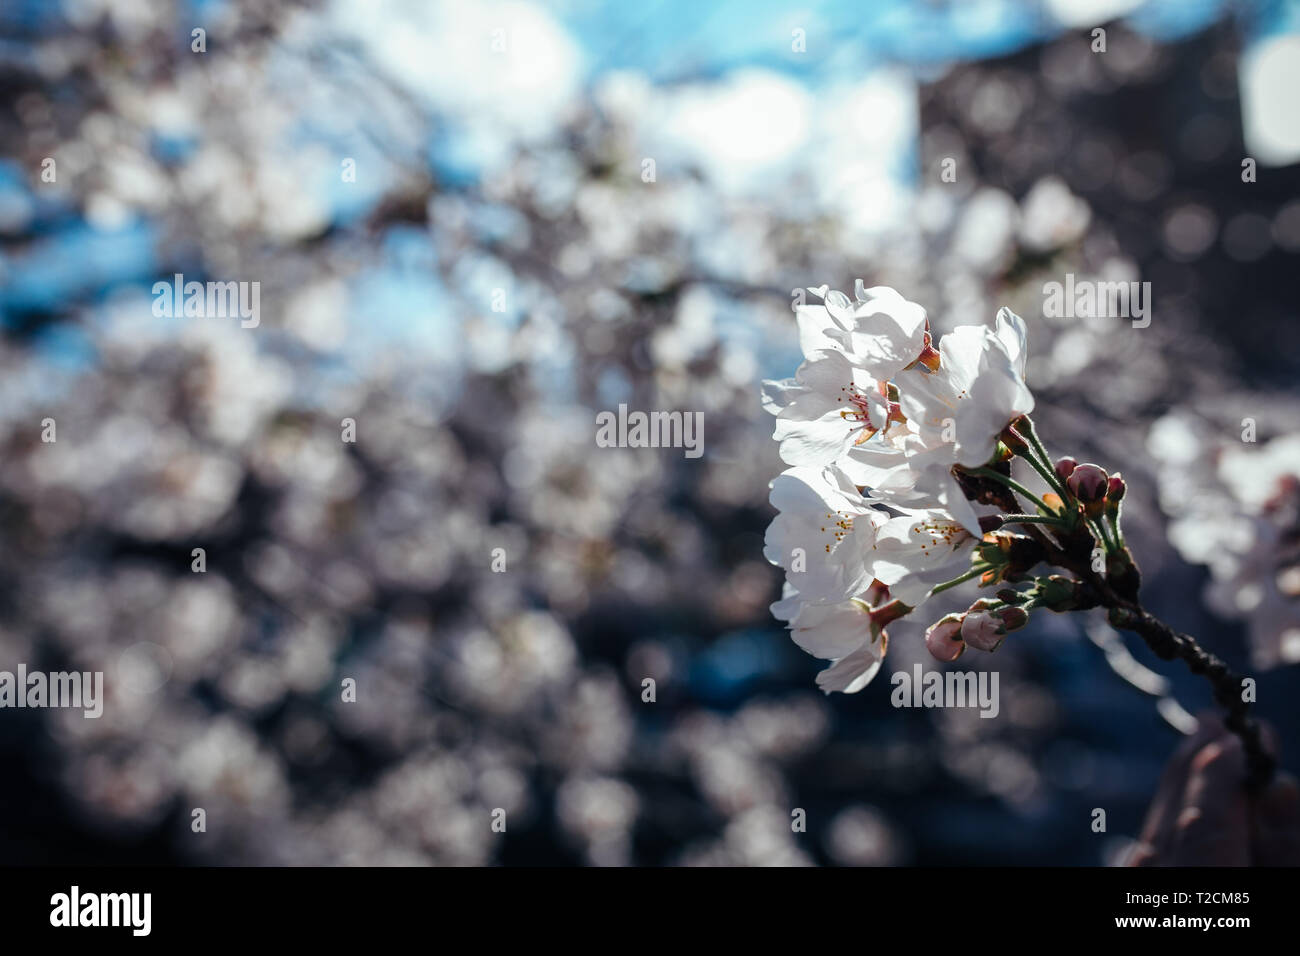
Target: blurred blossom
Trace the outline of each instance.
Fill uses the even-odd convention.
[[[853,806],[840,811],[831,823],[826,839],[828,852],[836,862],[848,866],[884,866],[897,865],[905,861],[905,851],[898,836],[885,818],[877,811],[867,806]]]
[[[1221,431],[1210,431],[1188,414],[1172,413],[1153,424],[1147,447],[1163,468],[1159,473],[1161,504],[1171,515],[1170,539],[1185,559],[1208,566],[1213,577],[1206,591],[1206,599],[1219,614],[1248,621],[1252,662],[1260,669],[1300,662],[1300,435],[1287,435],[1256,443],[1244,443]]]
[[[46,863],[149,844],[170,861],[229,864],[466,865],[579,861],[596,865],[870,865],[946,861],[953,842],[983,859],[1097,863],[1069,826],[1024,840],[1030,810],[1061,820],[1092,779],[1135,819],[1163,748],[1148,700],[1112,685],[1105,661],[1060,620],[1004,646],[1000,719],[828,701],[807,689],[816,665],[791,652],[767,609],[780,583],[760,557],[775,452],[757,388],[799,353],[791,291],[822,279],[906,287],[941,332],[1007,305],[1026,318],[1042,434],[1126,468],[1126,519],[1158,600],[1188,605],[1189,561],[1209,567],[1208,606],[1246,623],[1259,667],[1300,660],[1296,406],[1289,281],[1300,240],[1300,209],[1282,167],[1245,186],[1234,164],[1218,187],[1204,171],[1238,154],[1240,129],[1262,164],[1287,161],[1286,36],[1241,59],[1213,4],[1187,21],[1189,41],[1112,23],[1110,53],[1094,56],[1076,30],[1134,4],[1003,4],[988,18],[957,5],[908,4],[882,19],[834,4],[808,21],[808,54],[780,50],[790,28],[759,30],[746,4],[720,4],[703,33],[687,35],[694,8],[647,16],[635,6],[403,0],[297,5],[231,0],[205,5],[210,53],[191,55],[183,6],[109,1],[61,3],[61,17],[0,8],[8,47],[0,177],[0,670],[20,662],[105,672],[104,717],[26,710],[0,736],[32,774],[14,788],[19,809],[68,805],[72,824],[31,836]],[[704,415],[704,454],[595,445],[596,414],[619,405]],[[1107,316],[1045,316],[1042,288],[1068,274],[1089,281],[1152,281],[1157,303],[1149,329]],[[263,320],[153,315],[151,285],[180,273],[196,281],[259,281]],[[931,664],[921,632],[892,631],[891,661]],[[1170,144],[1155,149],[1150,116],[1168,116]],[[31,857],[18,826],[0,856]],[[1258,444],[1238,440],[1245,416],[1260,420]],[[205,808],[208,838],[194,840],[190,813]],[[1214,626],[1201,607],[1187,607],[1189,626]]]

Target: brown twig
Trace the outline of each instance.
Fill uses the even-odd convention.
[[[1242,740],[1247,762],[1247,787],[1252,790],[1263,789],[1271,780],[1276,764],[1275,758],[1265,747],[1258,722],[1249,713],[1249,705],[1243,698],[1241,677],[1233,672],[1224,661],[1204,649],[1190,636],[1176,631],[1138,605],[1134,607],[1111,606],[1110,621],[1114,626],[1138,633],[1158,657],[1165,660],[1182,659],[1194,674],[1203,674],[1211,683],[1216,701],[1228,711],[1224,724]]]
[[[1139,601],[1140,573],[1129,549],[1108,556],[1107,573],[1094,572],[1091,555],[1097,543],[1082,522],[1072,531],[1048,535],[1043,527],[1029,524],[1025,532],[1037,541],[1044,553],[1046,562],[1077,574],[1090,594],[1080,599],[1079,609],[1098,606],[1107,607],[1111,625],[1138,634],[1158,657],[1164,660],[1182,659],[1193,673],[1204,675],[1211,683],[1215,700],[1228,711],[1224,725],[1241,739],[1247,762],[1247,788],[1256,791],[1268,785],[1276,768],[1276,758],[1265,748],[1259,723],[1249,714],[1249,704],[1242,695],[1243,680],[1224,661],[1202,648],[1192,636],[1174,630],[1144,609]],[[966,477],[968,496],[1010,511],[1020,511],[1020,505],[1011,490],[986,479],[977,483]]]

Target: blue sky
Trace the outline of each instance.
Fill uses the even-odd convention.
[[[641,136],[667,161],[704,165],[720,190],[760,191],[799,163],[810,163],[814,181],[827,183],[825,198],[871,209],[890,202],[913,162],[916,133],[911,83],[952,61],[1001,55],[1067,30],[1087,31],[1090,14],[1126,13],[1134,25],[1166,40],[1201,28],[1229,9],[1255,11],[1250,23],[1257,36],[1300,29],[1300,2],[1230,4],[1220,0],[965,0],[945,6],[911,0],[819,4],[761,0],[714,3],[674,0],[637,4],[575,0],[546,3],[403,0],[339,0],[327,9],[325,20],[338,38],[370,47],[372,61],[424,103],[435,120],[427,155],[444,186],[470,187],[523,143],[545,138],[572,99],[592,95],[611,75],[638,75],[651,90]],[[152,222],[137,213],[111,231],[93,228],[75,208],[40,199],[39,171],[0,163],[0,207],[11,216],[21,214],[32,242],[0,257],[0,322],[63,303],[94,303],[121,287],[148,286],[156,272],[169,271]],[[385,180],[372,177],[343,188],[335,175],[321,175],[317,187],[336,222],[349,223],[383,195]],[[381,303],[411,292],[442,297],[443,289],[412,288],[410,272],[396,263],[361,278],[354,291]],[[51,4],[22,1],[0,5],[0,23],[23,32],[52,29]],[[516,56],[492,62],[468,38],[500,23],[515,25]],[[340,126],[313,123],[309,111],[296,134],[339,149]],[[845,157],[872,157],[873,166],[854,182],[836,181]],[[197,22],[222,5],[221,0],[202,0],[185,8]],[[791,48],[797,31],[802,31],[803,52]]]

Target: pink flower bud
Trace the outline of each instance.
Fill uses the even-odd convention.
[[[1067,480],[1067,486],[1071,493],[1082,502],[1087,503],[1100,500],[1107,492],[1108,477],[1107,473],[1097,465],[1086,463],[1077,466],[1072,472]]]
[[[928,628],[925,637],[925,644],[930,653],[938,660],[945,662],[954,661],[966,649],[961,637],[962,626],[962,615],[952,614],[943,618]]]
[[[1121,476],[1117,474],[1108,479],[1106,498],[1112,502],[1118,502],[1124,497],[1126,490],[1126,485]]]
[[[994,651],[1004,641],[1005,631],[999,618],[988,610],[973,610],[965,615],[961,628],[961,639],[968,645],[982,651]]]
[[[1021,606],[995,607],[995,602],[988,599],[980,599],[973,604],[962,620],[961,637],[965,643],[980,650],[993,651],[1001,644],[1007,632],[1022,628],[1029,622],[1029,613]]]
[[[1068,479],[1077,466],[1077,461],[1069,457],[1064,457],[1059,459],[1055,466],[1055,473],[1060,480],[1064,482]]]

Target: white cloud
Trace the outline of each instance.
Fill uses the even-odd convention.
[[[423,98],[437,110],[474,124],[481,123],[504,127],[503,132],[525,140],[540,137],[552,131],[564,109],[579,92],[582,78],[580,51],[564,28],[541,7],[513,0],[337,0],[330,11],[335,28],[358,41],[380,69],[412,93]]]
[[[1295,105],[1296,93],[1300,88],[1300,35],[1290,34],[1265,39],[1243,56],[1239,66],[1245,143],[1247,155],[1266,165],[1287,165],[1300,159],[1300,114]]]
[[[1047,0],[1046,6],[1049,13],[1063,25],[1072,28],[1094,26],[1128,15],[1143,5],[1144,0]]]

